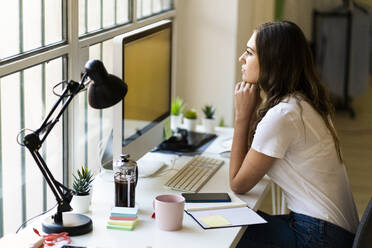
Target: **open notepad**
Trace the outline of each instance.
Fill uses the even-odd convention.
[[[229,193],[232,202],[208,203],[185,203],[185,212],[191,216],[203,229],[230,227],[258,224],[266,223],[266,221],[254,211],[247,206],[247,203],[241,200],[236,196],[232,193]]]

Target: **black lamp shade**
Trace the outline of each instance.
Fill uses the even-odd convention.
[[[108,73],[104,66],[102,62],[98,60],[89,60],[85,66],[85,70],[90,79],[93,81],[90,85],[88,92],[88,97],[89,105],[94,108],[99,109],[107,108],[112,106],[121,101],[125,96],[128,90],[128,88],[124,81],[114,75]]]

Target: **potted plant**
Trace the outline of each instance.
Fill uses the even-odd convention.
[[[182,115],[184,108],[184,104],[183,100],[179,97],[177,97],[172,101],[171,106],[171,129],[174,130],[175,130],[181,125],[182,121]]]
[[[71,202],[71,206],[75,212],[82,213],[89,211],[89,207],[91,202],[91,188],[92,190],[91,184],[93,180],[93,173],[86,167],[82,166],[80,170],[78,168],[77,173],[77,175],[73,175],[74,179],[73,186],[72,185],[74,194],[73,198]]]
[[[197,114],[195,110],[194,109],[190,109],[185,113],[184,117],[184,121],[185,129],[189,130],[190,131],[194,131],[196,130],[197,118]]]
[[[202,119],[203,124],[205,132],[211,133],[214,132],[215,124],[216,126],[215,119],[215,109],[213,105],[206,104],[202,109],[202,110],[204,114],[205,118]]]
[[[223,117],[221,117],[218,125],[220,127],[226,127],[226,125]]]

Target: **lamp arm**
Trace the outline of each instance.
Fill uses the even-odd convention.
[[[56,180],[48,168],[45,161],[37,150],[31,150],[29,149],[35,161],[38,166],[51,190],[55,197],[58,204],[58,211],[56,212],[63,212],[70,211],[72,210],[69,204],[72,198],[72,191],[68,188],[63,185]],[[66,191],[64,193],[62,189]]]
[[[72,190],[62,184],[56,180],[48,168],[46,163],[40,154],[39,151],[43,143],[55,125],[59,120],[65,110],[76,94],[78,94],[81,90],[85,88],[84,82],[87,77],[85,73],[79,83],[73,81],[69,81],[67,86],[62,93],[57,101],[52,108],[43,122],[40,128],[33,132],[25,136],[23,140],[23,144],[27,147],[35,161],[55,197],[58,204],[57,212],[54,216],[55,223],[62,223],[62,212],[71,211],[72,209],[69,203],[71,202],[72,196]],[[49,120],[57,108],[66,96],[68,96],[66,100],[63,104],[60,110],[53,120],[49,122]],[[45,132],[42,138],[39,137],[42,132]]]
[[[43,122],[39,129],[38,129],[34,132],[37,133],[39,135],[43,132],[44,132],[47,127],[48,127],[50,123],[49,120],[56,109],[60,104],[63,100],[64,98],[67,94],[69,90],[67,86],[63,91],[59,98],[43,121]]]
[[[48,115],[43,122],[43,123],[39,129],[34,132],[38,135],[45,131],[45,133],[41,139],[40,138],[41,143],[40,145],[44,142],[48,135],[55,125],[59,120],[65,110],[73,99],[75,95],[76,95],[82,90],[85,88],[84,83],[86,77],[87,77],[85,73],[82,79],[82,80],[78,83],[74,81],[70,80],[67,85],[67,86],[62,93],[62,94],[55,104],[52,108]],[[52,121],[49,122],[49,120],[52,115],[57,108],[66,96],[68,96],[66,100],[63,104],[59,112]]]

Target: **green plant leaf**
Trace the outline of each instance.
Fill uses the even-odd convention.
[[[171,114],[174,115],[178,116],[178,115],[182,114],[185,106],[183,100],[179,97],[177,97],[172,101],[171,106]]]
[[[225,127],[225,124],[224,119],[222,116],[219,122],[219,125],[217,126],[221,127]]]
[[[202,110],[205,116],[205,118],[210,119],[214,119],[215,111],[215,110],[214,106],[210,104],[209,106],[208,104],[206,105],[202,108]]]
[[[73,190],[75,194],[80,195],[85,195],[89,194],[91,188],[91,184],[94,178],[93,177],[93,173],[86,167],[83,166],[75,172],[78,175],[73,174],[74,181],[73,182]]]
[[[184,117],[190,119],[197,119],[197,114],[195,110],[194,109],[190,109],[185,113]]]

